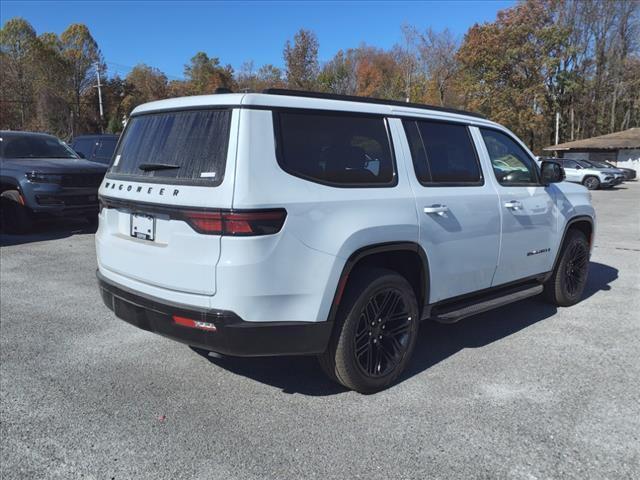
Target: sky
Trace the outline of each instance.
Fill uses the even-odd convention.
[[[285,42],[300,28],[312,29],[318,36],[320,63],[327,62],[340,49],[356,47],[362,43],[388,49],[401,41],[401,25],[406,22],[422,30],[431,27],[436,30],[447,28],[460,38],[472,24],[495,20],[497,11],[516,4],[511,0],[401,1],[352,1],[348,2],[326,1],[223,2],[203,1],[21,1],[1,0],[0,5],[0,19],[3,25],[10,18],[21,16],[31,23],[38,34],[49,32],[62,33],[71,23],[83,23],[87,25],[102,51],[110,75],[125,76],[133,66],[142,63],[159,68],[171,79],[183,79],[184,64],[198,51],[203,51],[212,57],[219,57],[222,64],[230,64],[237,70],[245,61],[252,60],[257,68],[266,63],[283,66],[282,53]]]

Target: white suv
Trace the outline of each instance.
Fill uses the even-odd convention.
[[[325,371],[339,383],[361,392],[374,392],[391,384],[406,366],[415,344],[419,321],[427,319],[449,322],[544,292],[555,305],[572,305],[580,299],[586,280],[594,227],[594,213],[586,188],[563,182],[563,168],[551,161],[538,166],[529,150],[508,130],[477,115],[448,109],[363,98],[274,90],[261,94],[222,94],[157,101],[136,108],[116,150],[115,158],[100,188],[101,210],[96,241],[100,287],[105,304],[126,322],[208,351],[241,356],[317,354]]]
[[[564,159],[553,159],[562,165],[565,172],[566,180],[570,182],[580,183],[590,190],[595,190],[601,188],[611,188],[624,182],[624,172],[618,169],[600,166],[586,160]]]

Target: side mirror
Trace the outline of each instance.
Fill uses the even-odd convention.
[[[542,182],[544,185],[548,185],[554,183],[562,182],[566,177],[563,167],[557,163],[552,161],[543,161],[541,164],[541,172]]]

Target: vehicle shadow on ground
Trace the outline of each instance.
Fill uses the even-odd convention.
[[[532,298],[462,320],[456,324],[446,325],[431,321],[425,321],[421,326],[413,358],[398,382],[404,381],[424,371],[464,349],[483,347],[522,330],[555,314],[558,308],[546,303],[540,298]],[[278,388],[284,393],[317,396],[327,396],[347,391],[344,388],[328,380],[323,373],[314,357],[286,357],[242,358],[205,356],[210,362],[229,371]],[[602,291],[611,290],[611,285],[618,277],[618,269],[591,261],[588,282],[586,286],[582,301]]]
[[[0,231],[0,247],[12,246],[37,242],[61,239],[80,234],[92,234],[96,232],[97,225],[89,223],[87,220],[80,218],[64,218],[60,219],[53,219],[39,220],[30,232],[25,234],[8,234]]]

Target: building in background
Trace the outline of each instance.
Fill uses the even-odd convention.
[[[574,141],[546,147],[543,150],[547,152],[555,152],[556,156],[563,158],[611,162],[622,168],[634,168],[640,175],[640,128],[638,127],[605,135]]]

